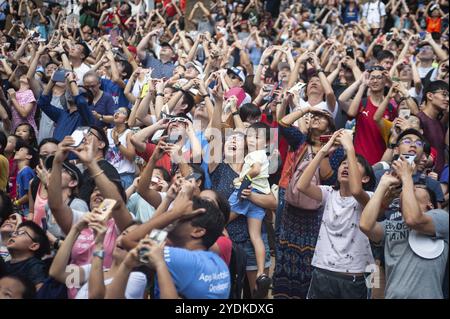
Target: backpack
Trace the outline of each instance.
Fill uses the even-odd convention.
[[[230,294],[229,299],[242,299],[242,295],[246,274],[247,256],[245,250],[241,247],[233,242],[232,245],[232,249],[229,267],[230,277],[231,281],[230,290]]]
[[[292,171],[288,186],[286,190],[285,197],[286,201],[291,205],[301,209],[308,210],[316,210],[321,207],[321,202],[310,198],[298,190],[297,184],[301,176],[306,168],[310,163],[313,158],[307,155],[312,154],[311,148],[307,144],[303,144],[299,149],[297,154],[295,154],[295,164],[291,167]],[[311,181],[312,184],[319,185],[320,181],[319,169],[317,169]]]

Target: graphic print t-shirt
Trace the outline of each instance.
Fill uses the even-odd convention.
[[[229,297],[230,289],[230,277],[228,267],[220,256],[214,252],[206,251],[193,251],[181,248],[169,247],[164,247],[164,254],[165,260],[173,281],[180,296],[187,299],[225,299]],[[156,281],[155,292],[156,299],[160,297],[160,289]]]

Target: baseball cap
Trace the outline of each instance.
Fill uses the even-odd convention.
[[[445,247],[443,239],[437,239],[420,233],[415,230],[411,230],[408,239],[409,245],[415,254],[423,258],[428,259],[435,259],[443,253]],[[435,211],[434,209],[429,212]]]
[[[201,62],[196,61],[193,61],[186,63],[185,66],[186,69],[190,67],[194,67],[199,73],[200,76],[204,75],[203,74],[203,66],[199,63]]]
[[[232,73],[238,77],[244,82],[245,82],[246,77],[244,71],[241,69],[236,67],[232,67],[227,69],[227,73]]]
[[[290,67],[289,63],[285,62],[280,62],[278,65],[278,71],[282,71],[281,70],[286,68],[290,69]]]
[[[319,110],[313,110],[309,113],[314,114],[318,114],[327,117],[327,118],[329,125],[329,130],[331,131],[335,131],[335,127],[334,118],[331,112],[327,110],[323,109]]]
[[[62,164],[63,168],[64,168],[69,171],[72,176],[76,179],[78,183],[78,187],[81,187],[82,183],[82,175],[80,171],[77,166],[73,164],[68,160],[64,160]],[[54,155],[48,156],[45,162],[45,166],[48,170],[52,168],[53,165]]]
[[[160,45],[160,47],[164,47],[164,46],[168,47],[174,52],[175,52],[174,48],[171,46],[169,42],[161,42]]]

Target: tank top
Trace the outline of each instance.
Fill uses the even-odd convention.
[[[34,204],[34,212],[33,221],[41,227],[43,226],[42,223],[42,219],[46,217],[46,212],[45,207],[48,201],[48,198],[43,198],[40,194],[42,184],[40,182],[39,184]]]
[[[115,167],[119,174],[130,173],[135,173],[135,167],[134,162],[131,162],[124,157],[124,156],[115,145],[114,141],[112,137],[112,129],[107,129],[107,135],[109,143],[109,148],[106,155],[106,160],[110,163]],[[127,136],[131,131],[127,128],[119,137],[119,142],[125,147],[127,147]]]

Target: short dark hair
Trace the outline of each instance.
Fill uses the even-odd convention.
[[[163,178],[166,182],[170,183],[171,179],[171,176],[167,169],[161,166],[155,166],[154,170],[158,170],[162,173],[163,177]]]
[[[259,107],[252,103],[246,103],[242,105],[239,110],[239,114],[243,122],[246,122],[248,118],[253,118],[260,117],[261,115],[261,111]]]
[[[37,166],[39,162],[39,158],[37,150],[33,147],[27,143],[24,142],[23,144],[16,144],[16,149],[15,147],[16,152],[20,150],[22,148],[26,148],[28,152],[28,155],[31,155],[32,157],[29,161],[29,166],[33,169]]]
[[[265,129],[266,138],[266,142],[269,142],[270,140],[270,127],[268,124],[261,122],[257,122],[252,124],[251,124],[248,129],[254,129],[257,131],[259,131],[259,129]]]
[[[57,140],[54,138],[46,138],[44,139],[39,143],[38,148],[38,152],[40,152],[41,147],[45,145],[45,144],[52,143],[57,145],[59,144],[58,140]]]
[[[380,62],[385,59],[388,58],[395,59],[395,58],[394,54],[390,51],[386,50],[381,50],[381,51],[377,53],[376,58],[378,62]]]
[[[123,66],[123,71],[126,73],[125,78],[129,78],[133,72],[133,69],[131,65],[128,61],[121,59],[119,59],[118,62],[119,63]]]
[[[98,126],[92,125],[91,124],[90,128],[93,129],[98,133],[98,137],[99,137],[101,141],[105,143],[105,146],[102,150],[103,156],[105,157],[108,150],[109,145],[109,141],[106,134],[103,129]]]
[[[28,220],[23,222],[18,226],[18,229],[25,227],[26,227],[32,230],[33,234],[32,235],[34,242],[38,243],[39,244],[39,248],[35,253],[35,257],[38,258],[42,258],[46,253],[47,255],[50,251],[50,243],[47,236],[46,232],[38,225],[32,221]]]
[[[35,299],[36,293],[36,288],[32,281],[22,275],[14,275],[10,274],[2,277],[0,279],[7,278],[13,279],[18,281],[24,286],[24,290],[22,294],[22,299]]]
[[[429,83],[426,87],[423,95],[426,102],[427,100],[427,94],[435,92],[439,90],[443,90],[447,91],[449,90],[449,86],[445,81],[441,80],[438,80],[430,82]]]
[[[187,108],[184,111],[185,114],[189,113],[192,109],[194,107],[195,103],[194,97],[188,92],[183,92],[182,102],[183,104],[187,104]]]
[[[202,208],[206,210],[205,212],[194,217],[190,221],[192,226],[197,227],[201,227],[205,229],[205,234],[202,238],[202,242],[204,246],[208,249],[214,244],[221,235],[223,231],[225,224],[224,216],[214,203],[196,196],[194,196],[193,201],[193,210],[197,209]]]
[[[365,176],[369,177],[369,181],[367,183],[363,183],[362,186],[365,191],[374,191],[376,187],[376,178],[372,167],[369,163],[365,157],[359,154],[356,154],[356,158],[358,163],[359,163],[363,166],[364,170],[364,176],[361,177]],[[335,181],[337,182],[333,188],[337,191],[340,187],[339,181]],[[339,167],[346,159],[347,161],[347,154],[340,162],[338,166]]]

